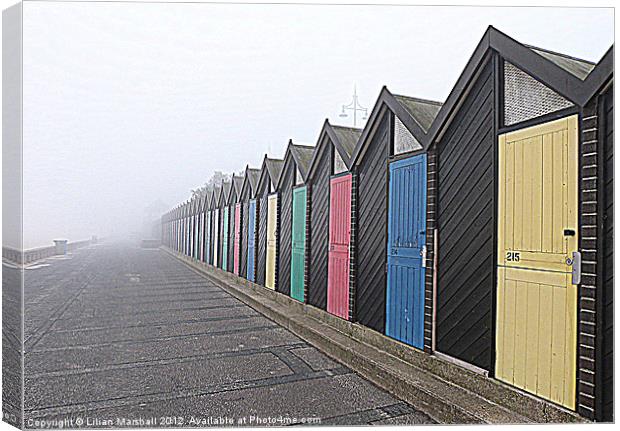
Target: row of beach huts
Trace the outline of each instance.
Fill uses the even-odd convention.
[[[489,26],[445,103],[393,94],[384,86],[363,130],[337,126],[326,120],[313,147],[289,142],[282,160],[265,157],[263,164],[176,207],[161,218],[164,246],[347,320],[369,327],[405,344],[482,373],[597,421],[613,421],[613,45],[598,63],[522,44]]]

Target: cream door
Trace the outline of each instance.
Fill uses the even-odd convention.
[[[266,273],[265,286],[271,289],[275,289],[276,254],[276,239],[277,217],[277,194],[273,194],[268,197],[267,232],[266,265]]]
[[[572,278],[574,252],[578,252],[578,175],[577,116],[565,118],[499,136],[498,220],[498,273],[496,351],[496,378],[571,409],[575,408],[577,288]]]

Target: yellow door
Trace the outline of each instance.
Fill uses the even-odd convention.
[[[277,195],[276,194],[268,196],[267,223],[267,237],[266,260],[266,273],[265,286],[271,289],[275,289],[275,284],[276,236],[277,199]]]
[[[496,378],[569,408],[575,409],[577,288],[572,282],[572,254],[578,250],[578,175],[577,116],[567,118],[505,134],[499,137],[498,220],[498,273],[496,351]]]

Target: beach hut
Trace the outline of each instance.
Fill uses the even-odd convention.
[[[171,217],[170,225],[171,223],[171,247],[174,251],[178,251],[178,206],[172,210],[170,217]]]
[[[250,168],[246,166],[240,197],[240,202],[242,206],[242,220],[240,262],[240,276],[247,278],[250,281],[254,281],[255,268],[256,231],[257,202],[255,196],[255,194],[261,170]]]
[[[183,205],[182,203],[177,206],[176,214],[177,226],[176,247],[176,251],[181,254],[183,250],[183,237],[182,233],[183,225]]]
[[[278,275],[278,291],[291,297],[301,302],[305,302],[305,284],[304,280],[306,247],[306,224],[307,194],[306,181],[309,167],[315,147],[295,144],[290,140],[284,158],[283,168],[276,188],[279,192],[280,200],[280,225],[278,239],[279,244]]]
[[[207,195],[207,237],[205,246],[206,250],[205,252],[206,256],[205,262],[210,265],[214,265],[214,260],[215,256],[214,249],[214,245],[215,237],[214,239],[215,225],[215,207],[214,207],[216,191],[216,186],[212,186],[209,191]]]
[[[215,185],[214,190],[212,204],[212,211],[213,215],[212,222],[212,254],[213,252],[212,265],[215,267],[220,267],[221,255],[220,246],[221,248],[221,226],[222,212],[219,206],[220,197],[222,193],[222,185]]]
[[[207,261],[208,239],[208,209],[211,187],[207,185],[201,192],[200,200],[201,199],[199,218],[200,223],[199,244],[199,259],[202,263]]]
[[[211,190],[210,186],[203,189],[201,195],[200,231],[199,254],[199,260],[204,263],[206,263],[208,259],[208,242],[209,238],[208,233],[208,210],[210,194]]]
[[[189,213],[190,205],[189,201],[185,201],[183,205],[183,211],[182,215],[183,219],[183,233],[182,238],[183,247],[182,251],[184,255],[189,256],[189,245],[190,241],[189,234],[190,230],[189,225]]]
[[[228,204],[228,197],[231,187],[231,183],[225,180],[222,184],[220,195],[218,202],[218,206],[220,209],[220,231],[219,229],[220,237],[220,246],[219,253],[220,257],[219,262],[220,263],[219,268],[225,271],[228,271],[229,265],[229,243],[230,221],[230,210]]]
[[[176,251],[181,254],[183,250],[183,204],[180,204],[176,210]]]
[[[361,133],[360,129],[336,126],[331,125],[327,119],[320,133],[310,166],[308,176],[310,209],[309,214],[309,231],[306,240],[309,244],[307,292],[307,302],[345,319],[349,319],[349,305],[350,301],[349,282],[351,230],[351,196],[352,178],[348,165],[350,158]]]
[[[190,256],[194,259],[198,259],[198,246],[199,224],[199,220],[200,200],[198,195],[193,195],[191,203],[191,209],[190,222],[191,229],[190,236],[191,240],[190,247]]]
[[[203,212],[202,212],[204,196],[201,189],[196,196],[197,203],[196,204],[196,212],[195,217],[196,221],[194,251],[194,258],[198,261],[202,261],[202,240],[203,218]]]
[[[604,407],[602,325],[607,324],[600,302],[605,296],[605,282],[596,271],[605,269],[599,242],[604,239],[605,211],[598,209],[600,193],[606,193],[607,183],[599,183],[604,145],[592,123],[594,115],[587,103],[606,103],[605,94],[596,95],[611,79],[613,71],[613,51],[608,52],[598,64],[520,43],[491,27],[483,37],[430,128],[425,146],[428,156],[428,199],[436,204],[427,208],[427,228],[436,230],[436,248],[433,301],[426,303],[433,311],[434,333],[430,333],[436,355],[492,376],[508,384],[594,419]]]
[[[256,248],[256,255],[255,282],[268,288],[275,289],[277,284],[277,235],[278,213],[278,195],[276,187],[283,164],[283,160],[269,158],[265,156],[263,162],[257,187],[256,198],[258,201],[258,232]]]
[[[229,248],[228,259],[228,271],[232,272],[238,275],[239,271],[239,258],[240,240],[241,218],[241,206],[239,203],[239,199],[243,178],[242,176],[233,175],[231,181],[231,185],[227,201],[229,216],[229,226],[230,224],[228,239]]]
[[[441,106],[439,102],[393,94],[385,86],[380,94],[353,154],[351,162],[354,180],[356,239],[353,285],[355,310],[354,320],[400,341],[421,349],[424,345],[425,281],[427,268],[432,269],[426,260],[426,223],[427,157],[422,145],[425,141],[427,131]]]

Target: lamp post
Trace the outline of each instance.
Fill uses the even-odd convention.
[[[363,112],[364,116],[363,115],[362,120],[367,119],[368,110],[359,103],[358,98],[356,91],[356,86],[354,86],[354,90],[353,99],[351,103],[347,105],[342,105],[342,110],[338,117],[344,118],[349,116],[345,111],[349,110],[353,111],[354,127],[357,127],[357,111]]]

